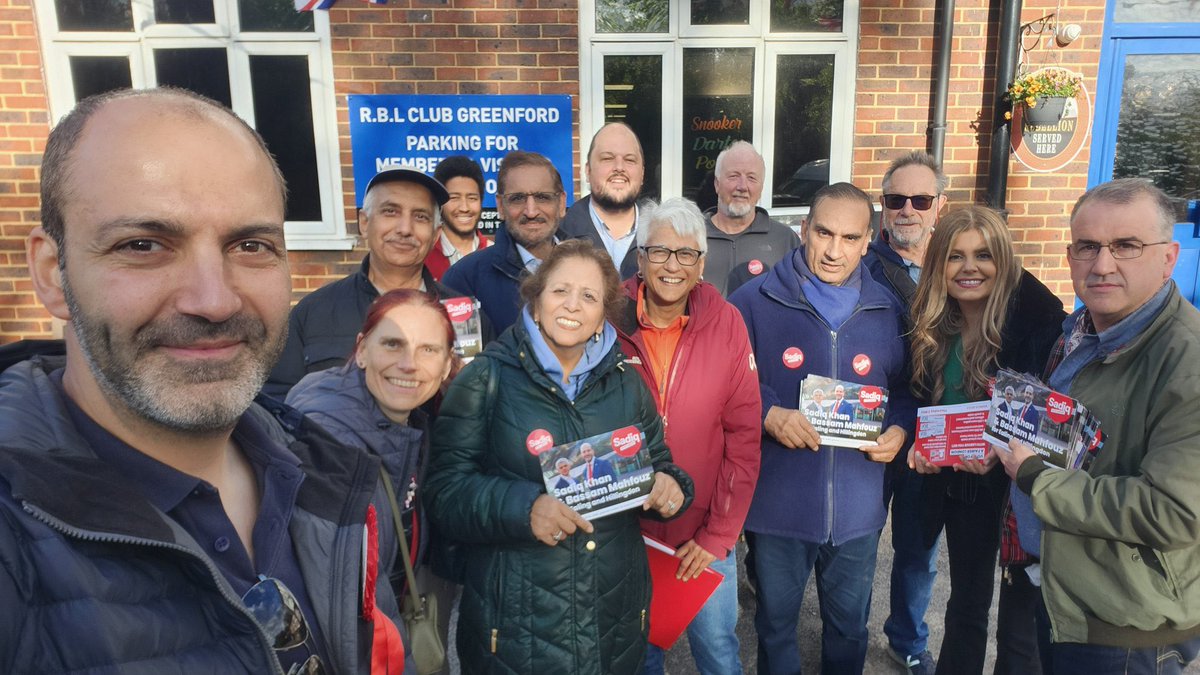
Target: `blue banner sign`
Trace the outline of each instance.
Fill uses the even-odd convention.
[[[410,165],[430,175],[442,159],[455,155],[467,155],[481,164],[485,179],[484,208],[494,215],[497,172],[501,159],[512,150],[537,152],[549,158],[561,173],[569,205],[574,200],[571,98],[566,95],[350,95],[348,102],[356,204],[361,205],[367,182],[384,166],[390,164]]]

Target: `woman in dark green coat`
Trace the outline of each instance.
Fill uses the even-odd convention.
[[[465,575],[457,647],[465,673],[512,673],[633,674],[641,669],[648,631],[650,581],[637,516],[645,512],[668,519],[684,511],[692,498],[691,480],[671,462],[653,399],[635,370],[626,368],[609,321],[623,302],[615,269],[605,253],[584,241],[560,243],[521,288],[526,305],[521,319],[469,365],[449,389],[434,430],[431,466],[424,494],[429,513],[445,536],[462,544],[457,553]],[[530,449],[540,449],[547,433],[555,446],[636,424],[642,427],[654,470],[652,492],[643,507],[588,521],[546,492],[540,460]]]

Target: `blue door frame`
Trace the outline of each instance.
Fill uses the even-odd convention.
[[[1088,183],[1089,188],[1112,179],[1126,58],[1131,55],[1150,54],[1200,54],[1200,23],[1118,23],[1113,20],[1115,1],[1107,4],[1104,31],[1105,38],[1098,70],[1095,119],[1092,139]],[[1173,276],[1184,296],[1195,305],[1200,305],[1200,201],[1191,201],[1188,210],[1188,222],[1177,224],[1174,237],[1181,245],[1180,256]]]

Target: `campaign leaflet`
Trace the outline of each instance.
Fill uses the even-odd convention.
[[[984,438],[1006,450],[1009,439],[1014,437],[1028,444],[1048,465],[1061,468],[1079,468],[1087,457],[1094,454],[1101,442],[1100,423],[1085,406],[1069,396],[1052,390],[1035,377],[1002,368],[996,375]]]
[[[983,437],[991,405],[989,400],[959,404],[921,407],[917,411],[916,437],[912,448],[934,465],[945,467],[961,464],[965,460],[982,460],[990,447]]]
[[[482,349],[482,332],[480,314],[480,303],[472,297],[466,296],[441,299],[446,309],[455,332],[455,338],[454,351],[466,362],[470,362]]]
[[[887,390],[878,386],[849,382],[811,374],[802,381],[799,407],[820,435],[821,445],[854,448],[875,444],[881,432],[886,413],[888,394]]]
[[[644,433],[638,424],[552,447],[553,440],[547,431],[535,430],[527,442],[529,450],[539,457],[547,493],[561,501],[589,520],[641,506],[649,496],[653,485],[653,468]]]

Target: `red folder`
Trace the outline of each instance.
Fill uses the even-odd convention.
[[[650,624],[649,643],[664,649],[670,649],[710,597],[725,577],[708,567],[697,577],[686,582],[675,578],[681,560],[676,558],[674,549],[653,538],[643,535],[647,553],[652,582],[652,597],[650,609]]]

